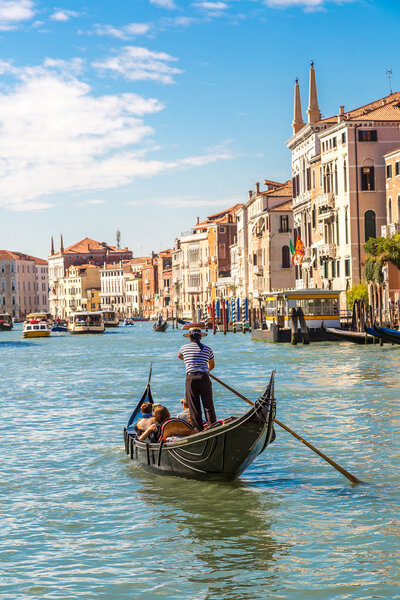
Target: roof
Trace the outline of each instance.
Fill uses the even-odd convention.
[[[286,201],[271,208],[270,207],[270,211],[277,211],[275,212],[284,211],[288,211],[292,210],[293,206],[292,205],[292,200],[288,201]]]
[[[396,154],[400,152],[400,146],[397,147],[385,153],[384,156],[388,156]]]
[[[128,248],[118,248],[114,246],[109,245],[104,242],[99,242],[90,238],[86,237],[85,238],[68,247],[64,249],[63,254],[88,253],[92,252],[105,251],[111,253],[115,253],[120,254],[125,252],[129,252]],[[58,255],[62,253],[59,251],[54,253],[54,255]]]
[[[7,260],[7,259],[16,260],[27,260],[32,261],[39,265],[48,265],[48,262],[44,260],[24,253],[5,250],[0,250],[0,259]]]
[[[245,204],[239,203],[231,207],[218,213],[208,216],[206,220],[196,224],[194,228],[196,230],[205,228],[209,225],[217,223],[226,223],[227,221],[228,215],[235,215]]]
[[[320,123],[337,122],[340,116],[345,121],[363,121],[367,120],[378,121],[400,121],[400,92],[395,92],[380,99],[344,113],[343,115],[338,115],[321,120]]]
[[[268,194],[269,197],[288,197],[292,198],[292,181],[291,179],[280,185],[281,186],[277,189],[273,190],[269,192],[269,191],[263,192],[267,194]]]

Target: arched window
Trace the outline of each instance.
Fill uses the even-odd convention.
[[[392,200],[390,196],[388,199],[387,215],[388,219],[388,224],[390,224],[393,222],[392,215]]]
[[[364,215],[364,227],[365,237],[365,241],[366,243],[370,237],[376,238],[376,215],[374,211],[372,210],[367,210]]]
[[[288,246],[286,245],[282,247],[282,268],[290,268],[291,264],[290,263],[290,251]]]

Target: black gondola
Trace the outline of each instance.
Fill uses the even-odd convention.
[[[366,332],[359,332],[346,329],[326,327],[322,321],[321,326],[321,330],[324,332],[329,334],[332,338],[344,341],[348,341],[354,343],[362,345],[367,344],[371,344],[375,342],[374,336],[369,334]]]
[[[375,322],[373,328],[376,336],[391,344],[400,344],[400,331],[385,327],[378,326]]]
[[[153,330],[156,332],[165,332],[168,326],[168,322],[166,321],[160,321],[162,322],[158,322],[153,325]]]
[[[13,327],[13,321],[11,316],[7,313],[1,313],[0,316],[0,331],[11,331]]]
[[[216,424],[203,431],[172,442],[162,440],[158,443],[151,443],[147,440],[140,442],[135,435],[134,427],[143,402],[153,402],[150,387],[150,379],[142,398],[132,414],[124,431],[125,450],[143,469],[151,473],[203,480],[230,481],[238,477],[275,438],[273,425],[276,409],[274,397],[274,370],[268,385],[249,412],[238,418],[230,418]]]

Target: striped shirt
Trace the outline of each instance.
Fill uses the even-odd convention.
[[[187,374],[200,371],[209,373],[208,362],[215,357],[211,348],[203,344],[203,348],[202,351],[195,342],[191,342],[182,346],[179,351],[179,354],[183,356],[184,361]]]

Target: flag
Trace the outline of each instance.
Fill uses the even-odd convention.
[[[295,253],[295,249],[293,245],[291,237],[289,236],[290,252],[292,256],[292,258]]]

